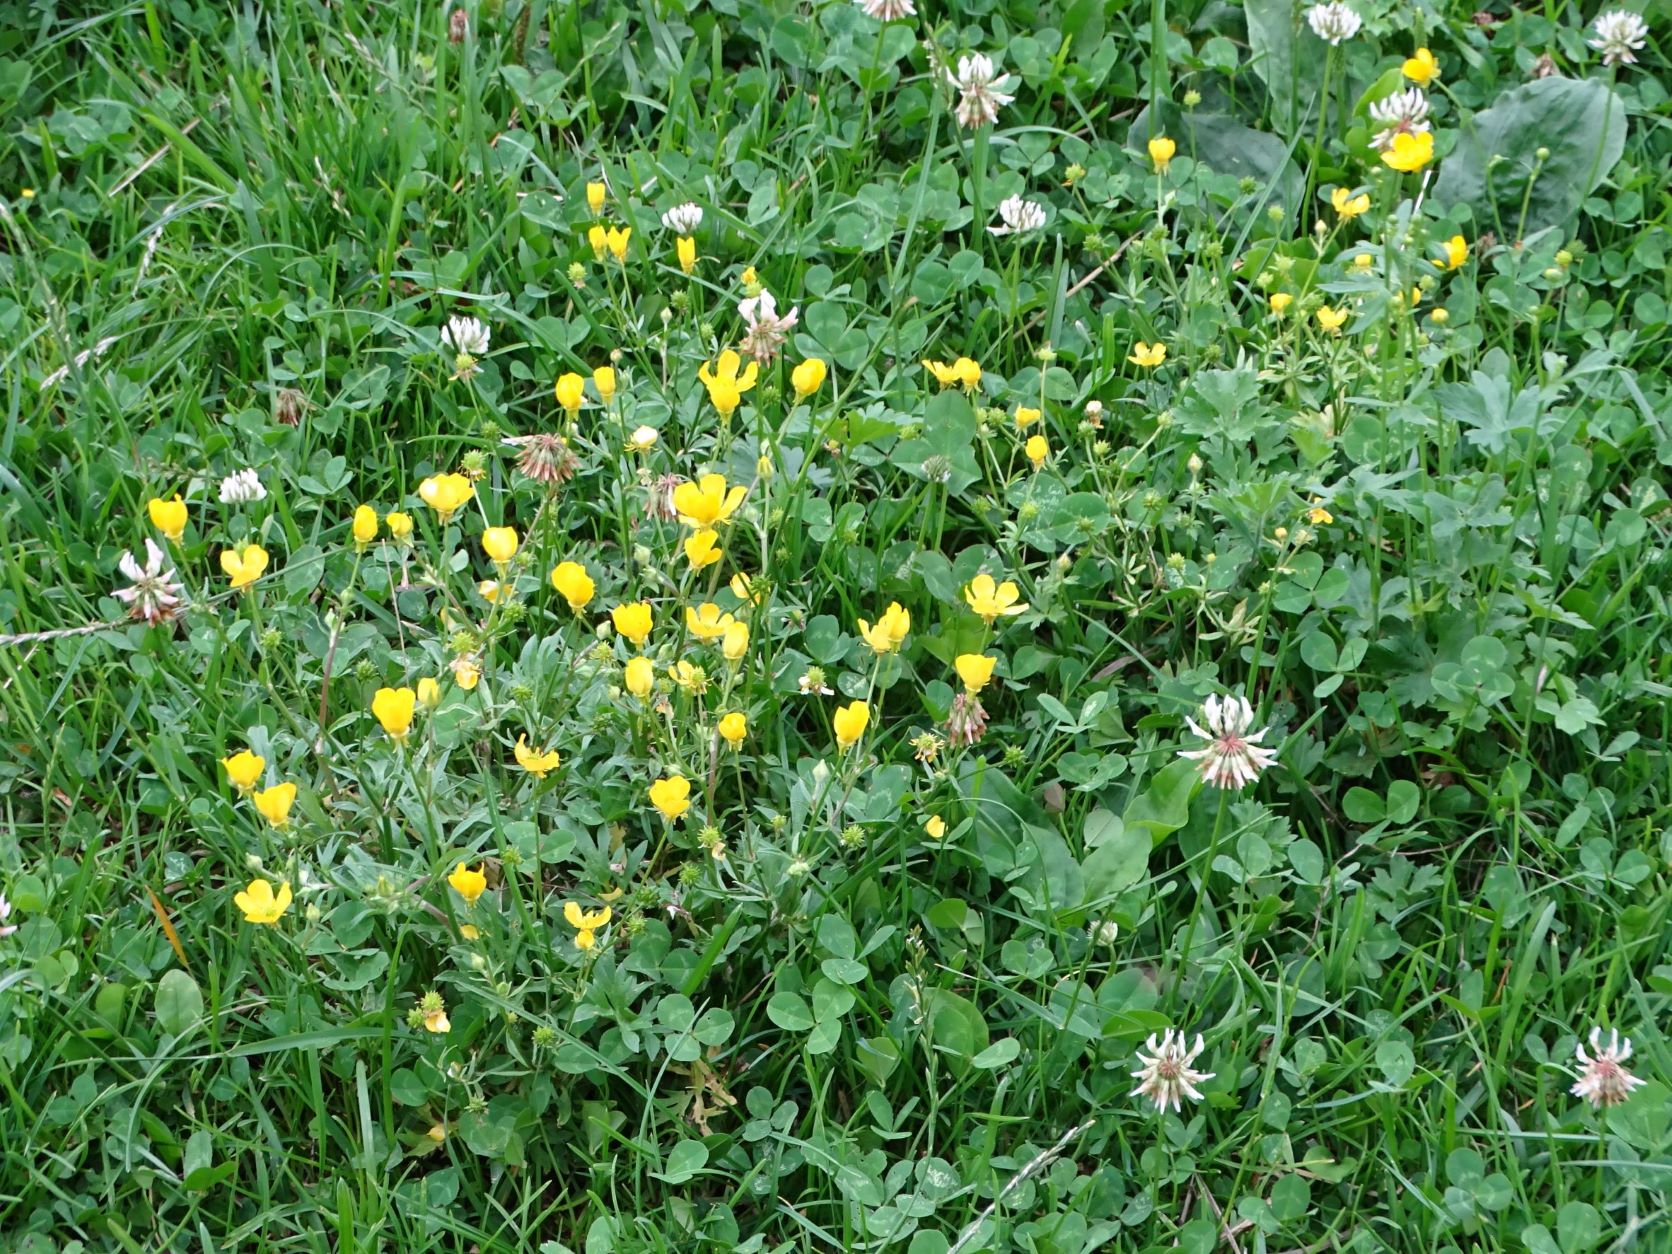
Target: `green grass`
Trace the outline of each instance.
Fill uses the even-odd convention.
[[[973,3],[880,25],[849,3],[481,4],[455,44],[442,6],[0,4],[0,884],[19,930],[0,940],[0,1247],[9,1251],[646,1250],[1616,1251],[1671,1249],[1672,677],[1667,89],[1658,35],[1618,68],[1585,45],[1594,11],[1362,8],[1364,30],[1328,53],[1288,6]],[[1178,756],[1207,697],[1246,694],[1278,758],[1254,785],[1220,793]],[[1439,171],[1398,176],[1377,158],[1368,111],[1423,44],[1444,67],[1429,92]],[[741,338],[747,267],[800,322],[726,421],[696,373]],[[146,503],[182,494],[190,523],[165,549],[189,602],[177,624],[126,620],[117,561],[156,539]],[[646,513],[662,478],[716,471],[748,489],[711,568],[690,569],[682,523]],[[1204,1099],[1162,1116],[1132,1093],[1136,1051],[1167,1026],[1203,1036]],[[1602,1112],[1572,1096],[1575,1045],[1597,1024],[1631,1036],[1640,1089]],[[995,125],[962,129],[942,69],[979,50],[1013,77]],[[299,790],[290,824],[272,828],[219,765],[247,746]],[[650,601],[657,694],[632,696],[610,606]],[[947,744],[961,653],[998,657],[977,742]],[[370,712],[375,691],[430,678],[441,695],[397,745]],[[528,479],[504,436],[564,434],[575,474],[556,490]],[[750,627],[738,661],[690,633],[684,609],[712,600]],[[1014,581],[1026,612],[984,625],[962,591],[979,572]],[[437,339],[451,314],[481,318],[492,345],[470,378]],[[606,223],[633,228],[625,263],[593,256],[585,183],[603,179]],[[553,382],[610,362],[620,391],[567,416]],[[296,894],[274,926],[246,922],[233,896],[260,875]],[[417,495],[425,477],[471,473],[475,496],[447,523]],[[412,542],[353,542],[358,505],[414,516]],[[695,273],[682,274],[663,211],[700,204]],[[895,601],[912,616],[901,651],[878,657],[859,637]],[[272,560],[252,589],[232,591],[219,554],[256,541]],[[547,578],[560,560],[583,562],[597,592],[576,614]],[[647,789],[677,770],[691,778],[691,813],[666,823]],[[1010,195],[1048,207],[1042,231],[989,234]],[[978,360],[980,387],[940,389],[922,361]],[[520,551],[497,573],[479,544],[485,525],[516,527]],[[249,467],[266,499],[222,505],[221,478]],[[518,737],[563,759],[544,780],[517,767]],[[839,750],[835,712],[867,699],[864,737]],[[580,950],[565,904],[612,914]],[[486,871],[474,906],[446,881],[460,861]],[[798,399],[789,371],[814,356],[830,377]],[[1361,217],[1331,208],[1336,187],[1369,194]],[[1145,141],[1165,132],[1178,152],[1158,174]],[[700,696],[672,682],[677,661],[704,668]],[[736,751],[715,730],[735,709],[749,724]],[[425,1030],[426,995],[443,999],[450,1031]],[[1129,360],[1139,340],[1167,346],[1159,367]]]

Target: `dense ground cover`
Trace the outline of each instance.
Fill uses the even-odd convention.
[[[0,742],[1,1231],[5,1250],[1120,1250],[1585,1251],[1666,1248],[1672,1165],[1668,811],[1672,809],[1666,66],[1652,24],[1571,6],[1006,3],[481,3],[461,7],[157,1],[123,8],[0,0]]]

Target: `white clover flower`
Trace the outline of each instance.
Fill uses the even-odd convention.
[[[1430,131],[1428,100],[1417,87],[1396,92],[1370,105],[1368,110],[1371,121],[1379,128],[1372,140],[1372,146],[1379,151],[1388,148],[1397,134],[1415,134]]]
[[[1205,729],[1193,720],[1186,720],[1191,731],[1207,743],[1200,749],[1179,751],[1179,756],[1197,762],[1206,782],[1221,789],[1241,789],[1256,778],[1276,760],[1276,751],[1258,744],[1269,729],[1249,733],[1255,713],[1247,700],[1238,694],[1222,698],[1211,695],[1204,704]]]
[[[1014,95],[1005,92],[1011,81],[1009,75],[998,75],[991,59],[984,54],[976,53],[959,59],[957,74],[948,73],[948,79],[961,95],[954,113],[960,125],[971,129],[996,121],[998,109],[1014,101]]]
[[[1113,920],[1094,920],[1087,923],[1087,936],[1093,943],[1110,947],[1114,946],[1119,937],[1119,927],[1117,922]]]
[[[793,306],[787,314],[779,315],[775,298],[763,288],[758,295],[739,302],[738,311],[747,326],[738,348],[763,365],[770,361],[784,343],[788,332],[797,324],[799,309]]]
[[[661,219],[663,227],[679,236],[692,236],[700,226],[704,216],[701,207],[692,202],[687,202],[669,209],[662,214]]]
[[[1594,1026],[1589,1038],[1590,1048],[1589,1055],[1583,1044],[1576,1044],[1576,1056],[1580,1064],[1579,1079],[1569,1090],[1573,1095],[1585,1099],[1595,1108],[1615,1105],[1625,1101],[1634,1089],[1646,1083],[1642,1078],[1635,1076],[1622,1065],[1633,1055],[1631,1039],[1619,1037],[1617,1030],[1609,1030],[1607,1045],[1602,1044],[1602,1029]]]
[[[175,570],[164,570],[165,554],[150,537],[146,537],[147,562],[142,568],[130,552],[123,552],[118,568],[131,582],[131,587],[115,589],[113,595],[128,605],[130,617],[155,625],[175,619],[182,601],[183,588],[175,579]]]
[[[267,494],[265,489],[253,468],[247,468],[223,478],[219,490],[219,501],[224,504],[240,504],[264,500]]]
[[[1594,23],[1594,36],[1587,41],[1590,47],[1603,53],[1604,66],[1636,63],[1635,51],[1643,47],[1647,38],[1648,28],[1642,17],[1634,12],[1622,9],[1602,13]]]
[[[489,351],[490,334],[486,324],[474,317],[452,316],[441,332],[441,344],[457,354],[480,357]]]
[[[1149,1055],[1140,1050],[1137,1055],[1138,1068],[1130,1074],[1141,1081],[1130,1095],[1141,1095],[1153,1102],[1158,1112],[1164,1112],[1170,1105],[1175,1112],[1181,1109],[1181,1096],[1198,1101],[1203,1097],[1195,1086],[1203,1081],[1213,1078],[1214,1074],[1194,1070],[1189,1066],[1204,1048],[1203,1038],[1198,1034],[1193,1045],[1187,1051],[1185,1035],[1168,1028],[1159,1041],[1151,1034],[1144,1045]]]
[[[1040,229],[1045,225],[1046,215],[1043,205],[1017,196],[1011,196],[1002,201],[997,208],[1002,225],[988,226],[988,232],[996,236],[1029,232]]]
[[[883,22],[898,20],[915,15],[916,11],[911,0],[855,0],[864,13],[875,20]]]
[[[5,923],[11,914],[12,906],[4,894],[0,894],[0,937],[9,936],[17,931],[19,925]]]
[[[1316,4],[1307,10],[1306,17],[1311,28],[1318,37],[1333,46],[1337,46],[1356,35],[1362,24],[1362,20],[1351,8],[1337,0],[1328,3]]]

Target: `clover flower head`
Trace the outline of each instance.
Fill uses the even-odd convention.
[[[449,318],[440,335],[442,345],[455,353],[478,357],[485,355],[489,351],[490,335],[487,325],[475,317],[454,316]]]
[[[551,433],[538,433],[524,436],[505,437],[503,443],[519,450],[518,470],[524,477],[551,487],[556,487],[572,478],[578,465],[578,459],[563,436]]]
[[[756,362],[763,365],[771,361],[786,340],[788,332],[797,325],[799,310],[794,306],[785,314],[779,314],[776,300],[770,292],[764,289],[755,296],[744,299],[738,305],[738,311],[746,326],[746,331],[739,344],[740,350],[752,356]]]
[[[961,95],[954,113],[960,125],[970,129],[995,122],[1000,108],[1011,103],[1015,97],[1004,90],[1011,84],[1010,76],[998,74],[992,60],[983,53],[960,57],[956,74],[948,70],[948,79]]]
[[[1351,8],[1337,0],[1315,5],[1307,10],[1306,17],[1309,25],[1317,37],[1336,47],[1356,35],[1362,24],[1362,20]]]
[[[222,479],[219,489],[219,501],[224,504],[240,504],[264,500],[267,494],[254,468],[246,468]]]
[[[1372,146],[1379,151],[1389,149],[1396,134],[1416,135],[1430,130],[1428,101],[1423,92],[1415,87],[1397,91],[1369,106],[1369,117],[1378,129],[1372,140]]]
[[[1221,789],[1240,789],[1257,779],[1276,759],[1276,751],[1259,744],[1269,729],[1249,732],[1255,714],[1248,701],[1240,695],[1209,696],[1203,710],[1206,728],[1187,718],[1189,729],[1206,743],[1199,749],[1179,751],[1179,756],[1196,762],[1206,782]]]
[[[145,537],[147,561],[142,567],[130,552],[125,551],[119,561],[119,569],[131,582],[129,587],[114,590],[113,595],[128,605],[130,616],[154,626],[175,619],[183,600],[184,591],[172,568],[164,570],[165,556],[162,550],[150,537]]]
[[[1043,206],[1036,202],[1014,195],[1000,202],[998,210],[1001,225],[991,225],[987,228],[990,234],[997,236],[1026,233],[1041,229],[1046,223],[1046,214]]]
[[[1617,1030],[1611,1029],[1604,1044],[1601,1027],[1593,1027],[1589,1037],[1590,1051],[1582,1044],[1576,1045],[1575,1052],[1580,1065],[1578,1081],[1569,1089],[1571,1093],[1586,1100],[1595,1108],[1615,1105],[1625,1101],[1635,1089],[1647,1082],[1632,1074],[1623,1064],[1632,1057],[1632,1045],[1629,1037],[1620,1037]]]
[[[1195,1086],[1216,1074],[1196,1071],[1190,1065],[1205,1047],[1200,1034],[1188,1048],[1185,1035],[1168,1027],[1159,1040],[1152,1033],[1137,1056],[1138,1068],[1130,1074],[1140,1082],[1131,1095],[1144,1097],[1153,1102],[1158,1112],[1164,1112],[1170,1105],[1175,1112],[1180,1111],[1182,1096],[1198,1101],[1203,1097]]]
[[[1642,49],[1647,39],[1648,29],[1644,19],[1637,13],[1622,9],[1605,12],[1596,19],[1593,29],[1594,35],[1586,42],[1595,50],[1602,52],[1604,66],[1634,64],[1636,60],[1635,51]]]
[[[680,236],[692,236],[700,226],[704,216],[701,207],[692,202],[686,202],[669,209],[662,214],[661,219],[664,228]]]
[[[854,0],[867,16],[880,22],[893,21],[915,16],[916,11],[912,0]]]

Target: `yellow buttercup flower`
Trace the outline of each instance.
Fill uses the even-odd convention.
[[[461,688],[468,691],[477,688],[481,675],[479,662],[473,657],[455,657],[449,664],[454,676],[455,683]]]
[[[607,404],[612,400],[617,390],[617,384],[616,373],[612,366],[597,366],[593,371],[593,379],[594,385],[602,401]]]
[[[581,930],[595,931],[608,924],[612,916],[612,909],[608,904],[596,911],[584,911],[576,902],[566,902],[564,909],[564,918],[571,926]]]
[[[1269,300],[1269,307],[1274,315],[1281,316],[1290,306],[1294,299],[1292,294],[1284,292],[1277,292],[1270,295]]]
[[[670,669],[670,676],[678,686],[695,696],[706,690],[707,678],[703,669],[683,659],[676,662]]]
[[[1331,204],[1341,220],[1349,220],[1368,211],[1372,202],[1367,192],[1354,196],[1347,187],[1338,187],[1331,193]]]
[[[385,523],[392,537],[399,542],[404,542],[410,539],[414,528],[414,522],[410,515],[399,511],[392,511],[385,516]]]
[[[584,392],[585,380],[579,373],[567,372],[558,377],[554,385],[554,392],[557,402],[572,416],[578,413],[585,400]]]
[[[1436,263],[1448,270],[1454,270],[1459,268],[1468,260],[1469,246],[1464,236],[1456,234],[1443,243],[1444,257]]]
[[[247,887],[234,895],[234,902],[243,913],[246,921],[250,923],[270,926],[276,924],[292,903],[293,895],[289,882],[282,882],[276,894],[271,883],[264,879],[259,878],[251,881]]]
[[[631,228],[624,227],[620,228],[611,227],[607,233],[606,238],[607,247],[614,258],[617,262],[624,262],[628,251],[628,246],[631,234]]]
[[[718,533],[712,529],[706,528],[691,534],[683,543],[683,549],[692,569],[701,569],[720,561],[724,553],[718,542]]]
[[[478,594],[485,600],[491,604],[497,604],[503,594],[509,590],[509,585],[493,580],[483,580],[478,582],[477,587]]]
[[[388,735],[397,742],[404,742],[410,730],[416,707],[416,695],[413,689],[404,686],[398,689],[382,687],[375,692],[371,705],[372,711]]]
[[[1440,67],[1437,60],[1428,48],[1422,47],[1416,50],[1412,57],[1405,60],[1402,66],[1403,75],[1412,82],[1425,87],[1440,76]]]
[[[711,528],[730,519],[744,499],[747,490],[742,484],[728,488],[726,477],[717,473],[704,474],[698,481],[681,483],[672,492],[672,505],[682,524],[697,530]]]
[[[742,602],[753,605],[759,605],[764,601],[765,588],[756,586],[750,576],[740,571],[734,574],[728,585],[731,592]]]
[[[659,434],[656,429],[647,425],[642,425],[634,429],[629,437],[626,446],[631,452],[644,453],[655,447],[659,439]]]
[[[571,561],[562,561],[550,572],[550,581],[553,587],[567,602],[571,610],[578,613],[592,600],[595,592],[595,583],[581,563]]]
[[[221,763],[225,769],[229,780],[238,792],[245,794],[250,792],[261,778],[265,768],[265,758],[246,749],[230,757],[222,759]]]
[[[809,358],[797,365],[791,373],[791,380],[798,399],[804,399],[818,391],[825,381],[828,371],[827,365],[822,359]]]
[[[564,920],[576,930],[575,947],[583,951],[591,950],[596,944],[596,931],[607,924],[612,916],[612,909],[607,905],[596,911],[583,911],[578,903],[571,901],[564,905]]]
[[[863,619],[857,620],[860,635],[876,654],[880,655],[898,651],[910,631],[910,614],[898,602],[892,602],[874,625]]]
[[[624,684],[633,695],[642,699],[650,694],[653,688],[655,674],[653,662],[648,658],[640,656],[629,659],[624,669]]]
[[[1356,273],[1367,274],[1373,269],[1374,259],[1370,253],[1359,253],[1354,256],[1351,263],[1352,268]]]
[[[601,214],[605,205],[607,191],[606,186],[603,182],[590,182],[586,184],[585,191],[588,207],[594,216]]]
[[[751,637],[747,624],[735,620],[726,630],[722,637],[721,646],[722,655],[730,662],[738,662],[746,655]]]
[[[927,838],[934,840],[940,840],[945,836],[946,826],[944,819],[937,815],[931,815],[924,819],[922,824]]]
[[[283,828],[288,825],[290,812],[297,793],[297,786],[290,782],[282,782],[264,790],[254,792],[251,798],[257,809],[274,828]]]
[[[602,225],[595,224],[588,229],[587,236],[588,241],[596,260],[602,261],[608,246],[608,234]]]
[[[742,394],[751,390],[755,384],[758,372],[757,364],[752,360],[739,374],[741,359],[734,350],[726,349],[720,354],[712,372],[709,363],[705,362],[698,369],[699,380],[705,385],[712,404],[723,418],[728,418],[740,406]]]
[[[379,517],[377,511],[369,505],[361,504],[354,512],[352,523],[352,535],[357,547],[362,551],[377,537],[379,526]]]
[[[718,734],[730,745],[735,748],[744,740],[747,734],[747,718],[742,712],[733,711],[722,716],[717,724]]]
[[[759,283],[758,275],[754,266],[750,265],[743,270],[739,276],[739,280],[742,286],[746,288],[756,287]]]
[[[258,545],[250,544],[241,548],[223,549],[220,554],[220,563],[224,573],[229,577],[234,590],[246,588],[262,576],[269,563],[269,554]]]
[[[1422,132],[1415,134],[1401,132],[1394,135],[1388,148],[1381,153],[1382,162],[1396,171],[1407,173],[1419,171],[1432,161],[1434,152],[1433,136],[1431,132]]]
[[[1164,136],[1157,136],[1148,140],[1147,149],[1155,173],[1165,173],[1177,151],[1176,141]]]
[[[1437,307],[1428,314],[1428,318],[1434,325],[1443,325],[1449,321],[1449,311],[1443,307]]]
[[[473,941],[479,938],[481,933],[479,928],[471,924],[459,924],[459,934],[462,939],[469,941]],[[430,1134],[434,1138],[436,1129],[432,1128]]]
[[[937,360],[925,360],[921,363],[929,369],[943,389],[954,385],[962,387],[966,392],[973,391],[980,383],[982,372],[978,363],[967,357],[960,357],[950,364]]]
[[[1017,585],[1011,581],[996,583],[991,575],[982,573],[975,576],[963,591],[966,602],[974,612],[990,625],[999,617],[1018,615],[1026,611],[1028,603],[1020,601]]]
[[[1151,344],[1140,340],[1134,346],[1133,352],[1128,357],[1127,361],[1144,368],[1156,368],[1166,360],[1167,350],[1162,342]]]
[[[698,606],[686,608],[686,624],[688,632],[703,642],[711,642],[724,636],[725,632],[736,621],[732,614],[723,612],[714,602],[705,602]]]
[[[655,780],[649,788],[650,801],[669,823],[677,821],[689,810],[690,782],[683,777],[676,775]]]
[[[486,890],[487,884],[483,866],[472,870],[463,862],[459,862],[452,873],[447,878],[447,882],[460,896],[468,906],[473,906]]]
[[[611,610],[611,619],[616,631],[629,640],[637,647],[642,648],[653,628],[653,608],[646,602],[633,602],[615,606]]]
[[[1317,309],[1315,316],[1320,327],[1331,334],[1338,334],[1350,315],[1350,310],[1345,306],[1337,308],[1328,306],[1322,306]]]
[[[960,654],[954,660],[954,666],[967,691],[972,695],[979,694],[990,681],[998,659],[980,654]]]
[[[441,699],[441,691],[439,683],[435,678],[426,676],[417,680],[416,691],[418,702],[428,709],[433,709],[438,705]]]
[[[681,270],[686,275],[693,273],[697,259],[695,240],[688,236],[681,236],[676,239],[676,257]]]
[[[1307,520],[1313,525],[1328,525],[1334,523],[1334,518],[1328,509],[1320,505],[1314,504],[1307,512]]]
[[[1041,469],[1049,455],[1049,445],[1045,436],[1036,433],[1025,442],[1024,451],[1035,470]]]
[[[560,755],[555,751],[538,751],[528,748],[525,735],[520,735],[514,747],[514,755],[520,767],[537,778],[543,780],[549,772],[560,765]]]
[[[149,500],[147,508],[151,522],[169,541],[180,542],[188,519],[188,508],[178,494],[171,500],[153,498]]]
[[[484,528],[480,542],[484,552],[502,571],[516,555],[520,544],[518,533],[512,526]]]
[[[425,504],[435,511],[442,522],[448,521],[457,510],[473,498],[475,490],[473,484],[465,475],[453,473],[428,477],[419,485],[419,495]]]
[[[1018,430],[1024,430],[1040,421],[1042,416],[1042,409],[1018,406],[1014,413],[1014,422]]]
[[[853,746],[863,735],[870,721],[870,712],[868,704],[863,701],[856,700],[844,707],[838,707],[833,714],[833,728],[839,750],[845,750]]]

